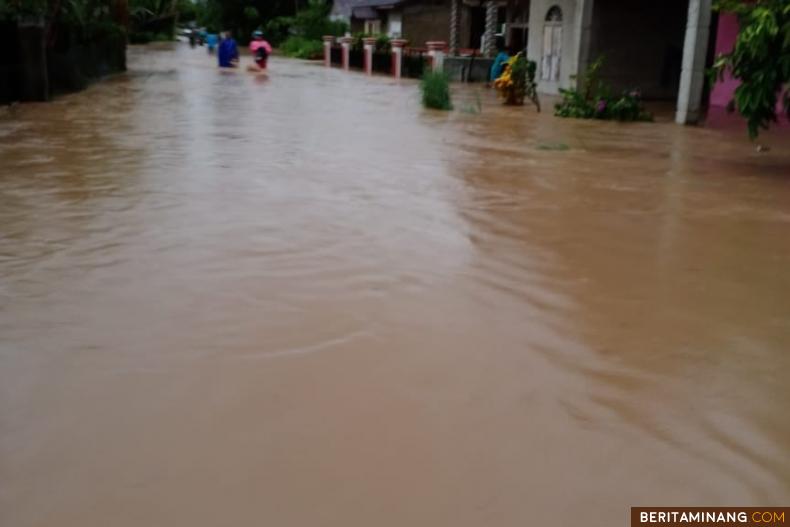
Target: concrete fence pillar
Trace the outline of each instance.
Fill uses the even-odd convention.
[[[702,95],[705,78],[705,65],[708,43],[709,29],[711,18],[712,4],[711,0],[690,0],[689,5],[683,55],[681,76],[677,102],[676,123],[681,124],[695,124],[699,121],[702,102]]]
[[[330,35],[323,36],[324,65],[327,67],[331,67],[331,49],[333,44],[335,40],[335,37]]]
[[[493,57],[496,52],[496,39],[495,35],[496,31],[498,7],[495,1],[491,0],[488,0],[485,5],[485,23],[484,46],[483,52],[486,57]]]
[[[430,41],[425,44],[428,49],[428,55],[431,59],[431,63],[432,71],[443,71],[443,63],[447,44],[443,41]]]
[[[402,75],[402,68],[404,48],[408,41],[404,39],[393,39],[389,42],[391,43],[392,59],[392,65],[393,75],[396,79],[400,79]]]
[[[340,41],[342,50],[342,68],[347,71],[349,70],[350,66],[350,51],[353,40],[353,37],[348,36],[340,37]]]
[[[364,66],[366,75],[372,75],[373,71],[373,54],[375,49],[377,38],[375,37],[363,37],[364,62]]]
[[[461,6],[461,0],[451,0],[450,21],[450,54],[453,56],[458,56],[460,46]]]

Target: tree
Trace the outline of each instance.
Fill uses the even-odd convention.
[[[755,0],[751,2],[740,0],[718,0],[716,10],[736,13],[741,27],[733,51],[718,56],[712,69],[713,78],[720,80],[728,70],[740,83],[734,94],[734,107],[746,118],[750,138],[755,139],[761,129],[766,129],[778,119],[777,111],[780,96],[784,114],[790,119],[790,91],[787,86],[790,81],[790,0]]]

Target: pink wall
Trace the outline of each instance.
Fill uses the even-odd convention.
[[[722,13],[719,18],[719,22],[715,49],[716,55],[732,51],[735,42],[739,31],[739,27],[737,18],[734,14],[726,13]],[[739,83],[727,72],[724,77],[724,80],[715,84],[710,95],[710,106],[726,107]]]
[[[739,86],[739,81],[733,79],[729,72],[725,72],[723,81],[716,83],[711,90],[710,99],[710,106],[706,125],[716,127],[721,127],[738,122],[742,122],[742,118],[737,114],[729,114],[724,110],[733,97],[735,90]],[[728,13],[721,13],[719,19],[715,50],[716,54],[732,52],[739,30],[739,24],[735,15]],[[790,122],[782,117],[783,112],[781,96],[777,103],[777,112],[780,117],[777,124],[782,128],[786,127]]]

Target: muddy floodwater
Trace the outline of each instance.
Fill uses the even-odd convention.
[[[769,152],[757,153],[742,131],[683,128],[668,122],[630,124],[562,120],[529,108],[504,108],[481,87],[457,87],[454,113],[422,111],[415,84],[274,58],[268,79],[241,72],[219,73],[203,49],[181,45],[130,49],[130,71],[48,104],[22,105],[0,114],[0,523],[3,527],[448,526],[627,525],[630,506],[691,505],[786,506],[790,501],[790,143],[785,136],[768,136]]]

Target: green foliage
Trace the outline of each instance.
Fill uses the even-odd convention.
[[[333,21],[328,18],[330,6],[322,1],[311,0],[305,8],[297,12],[296,16],[282,16],[271,19],[264,27],[264,33],[267,39],[274,45],[279,45],[291,36],[297,36],[313,41],[321,41],[324,35],[341,36],[348,30],[347,23],[340,21]]]
[[[190,0],[178,0],[177,3],[178,18],[180,23],[197,21],[200,11],[200,5]]]
[[[13,19],[30,16],[37,17],[45,15],[48,9],[48,4],[47,0],[0,0],[0,18],[5,19]]]
[[[242,44],[249,39],[253,30],[258,29],[263,21],[269,21],[277,17],[295,15],[294,9],[297,3],[293,0],[197,0],[199,13],[198,20],[200,25],[231,31]],[[257,11],[257,16],[253,19],[248,18],[250,6]],[[269,35],[265,36],[269,41]]]
[[[288,56],[303,59],[314,59],[323,57],[323,45],[322,41],[310,40],[300,36],[290,36],[282,44],[280,48],[283,53]]]
[[[518,105],[523,105],[524,99],[529,98],[535,105],[538,111],[540,111],[540,105],[537,93],[537,86],[535,79],[537,64],[533,61],[527,60],[523,53],[520,52],[510,59],[508,61],[501,76],[495,80],[494,85],[501,97],[505,99],[505,104]]]
[[[600,80],[600,71],[604,63],[604,58],[600,57],[592,63],[581,77],[579,89],[560,89],[562,100],[555,105],[555,115],[561,117],[629,121],[652,121],[652,115],[644,108],[639,90],[634,90],[617,95],[613,95],[611,88]]]
[[[129,35],[129,44],[146,44],[154,41],[155,37],[155,33],[148,32],[142,31],[144,32],[131,32]]]
[[[391,46],[390,37],[386,34],[381,34],[377,36],[375,51],[380,52],[390,52]]]
[[[291,28],[295,17],[284,17],[277,17],[270,20],[265,24],[263,30],[266,38],[273,46],[279,46],[287,39],[290,34]]]
[[[713,80],[722,79],[726,70],[741,82],[734,95],[734,104],[740,114],[746,118],[749,136],[753,139],[758,136],[760,129],[768,129],[771,123],[777,122],[777,109],[780,95],[785,115],[790,119],[790,40],[790,2],[786,0],[756,0],[752,2],[729,0],[718,0],[716,9],[735,13],[739,19],[740,31],[732,52],[718,56],[711,71]]]
[[[429,108],[443,110],[452,110],[452,104],[449,86],[449,77],[445,72],[429,72],[424,74],[421,80],[420,87],[422,95],[422,103],[424,107]]]
[[[244,18],[248,21],[254,23],[252,24],[257,24],[259,20],[259,16],[260,16],[258,11],[255,7],[251,6],[245,7],[243,12]]]

